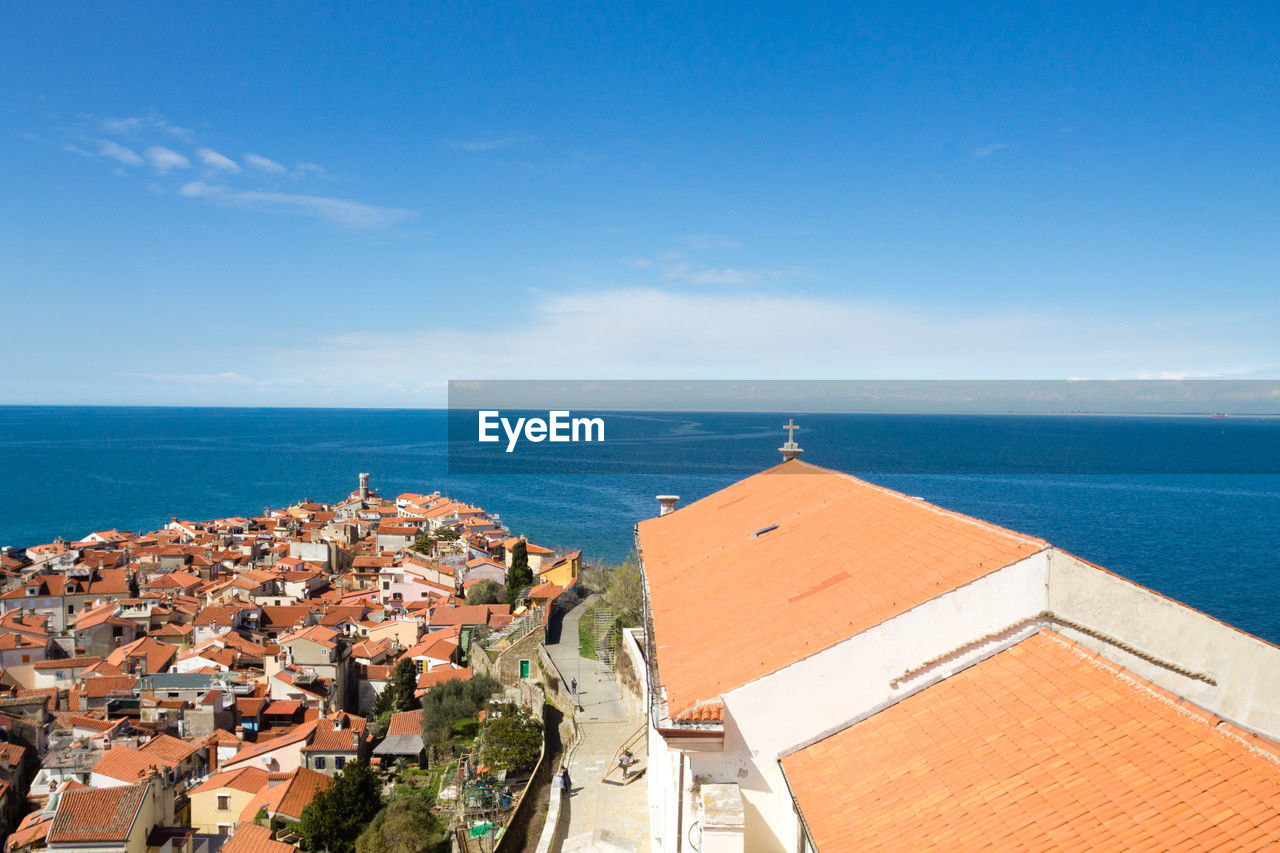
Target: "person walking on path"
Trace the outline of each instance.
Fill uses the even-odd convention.
[[[559,775],[559,782],[563,795],[567,797],[571,795],[571,781],[567,766],[562,763]]]

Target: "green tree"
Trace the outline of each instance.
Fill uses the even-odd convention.
[[[467,590],[464,601],[468,605],[492,604],[503,603],[506,599],[506,589],[500,584],[491,580],[484,580],[473,585]]]
[[[512,562],[507,574],[507,603],[514,606],[521,591],[532,585],[533,575],[529,567],[528,560],[527,543],[522,539],[517,541],[511,550]]]
[[[617,615],[619,624],[624,627],[640,626],[643,616],[643,577],[634,551],[623,563],[608,570],[605,576],[606,584],[603,597],[606,603]]]
[[[486,721],[483,736],[483,753],[485,762],[495,771],[515,771],[532,769],[538,760],[543,742],[543,728],[540,722],[518,706],[509,703],[504,708],[501,716],[492,717]]]
[[[413,710],[419,706],[414,694],[417,682],[417,673],[412,659],[404,658],[397,663],[391,679],[383,690],[378,694],[373,707],[373,716],[380,716],[385,713]]]
[[[432,853],[449,850],[446,829],[431,810],[432,802],[430,794],[425,791],[415,791],[394,798],[376,816],[355,842],[355,853]]]
[[[413,543],[410,548],[417,552],[429,555],[434,554],[435,540],[429,535],[425,533],[419,533],[415,538]]]
[[[485,675],[478,675],[469,680],[451,679],[429,689],[422,699],[424,741],[430,744],[437,744],[448,740],[452,734],[454,724],[458,721],[474,717],[494,693],[501,691],[501,685],[496,679]]]
[[[356,839],[383,806],[380,780],[365,761],[350,762],[335,775],[330,786],[316,795],[304,809],[297,827],[307,851],[328,851],[332,853],[353,853]]]

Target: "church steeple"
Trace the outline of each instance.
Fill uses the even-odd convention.
[[[804,452],[794,440],[794,431],[798,428],[793,419],[789,418],[789,422],[782,427],[788,431],[788,439],[779,449],[782,455],[784,462],[797,458],[800,454]]]

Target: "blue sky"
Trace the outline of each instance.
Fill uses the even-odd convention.
[[[0,370],[0,403],[441,406],[449,378],[1028,378],[1280,375],[1280,12],[1274,4],[1051,4],[805,5],[671,3],[585,9],[579,4],[210,4],[194,7],[44,3],[9,5],[0,62],[0,281],[8,320]]]

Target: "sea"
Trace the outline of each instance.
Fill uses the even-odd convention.
[[[683,505],[778,462],[783,420],[794,415],[805,459],[1040,538],[1276,644],[1280,644],[1280,418],[1047,415],[897,415],[664,412],[604,413],[606,440],[557,466],[548,444],[534,469],[518,465],[520,451],[465,458],[450,452],[449,414],[443,410],[275,409],[86,407],[0,407],[0,545],[23,547],[109,528],[136,531],[156,529],[171,518],[197,520],[257,513],[303,500],[335,502],[356,489],[358,473],[369,472],[373,488],[384,496],[437,490],[495,513],[510,530],[552,548],[582,548],[588,559],[614,563],[629,556],[635,523],[657,513],[656,494],[677,494]]]

